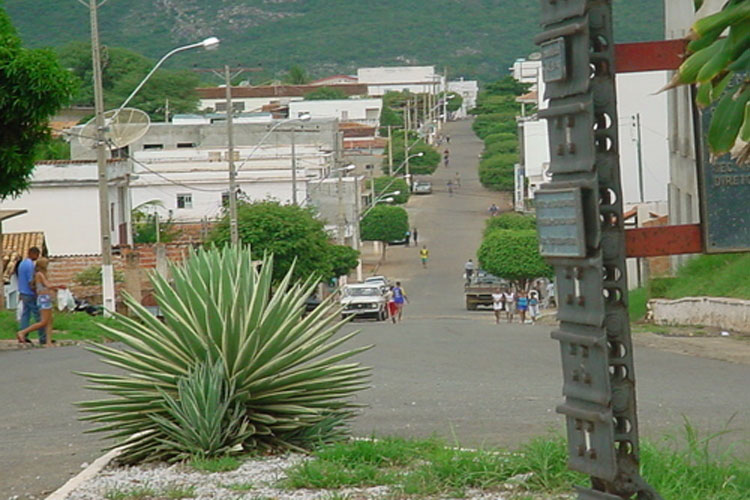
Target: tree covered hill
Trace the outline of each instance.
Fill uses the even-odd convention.
[[[195,52],[178,56],[168,64],[173,67],[232,65],[263,66],[265,78],[276,75],[296,63],[304,67],[314,76],[353,71],[361,65],[433,64],[448,67],[451,75],[489,80],[504,75],[514,60],[536,50],[531,40],[538,31],[539,4],[537,0],[126,0],[108,0],[100,9],[101,42],[113,46],[123,46],[156,59],[175,46],[200,40],[209,35],[221,37],[222,45],[218,51],[206,53]],[[88,10],[76,0],[4,0],[5,7],[28,47],[59,46],[71,41],[89,39]],[[615,0],[616,34],[618,41],[639,41],[663,38],[663,6],[659,0]]]

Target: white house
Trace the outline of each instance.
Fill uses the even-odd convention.
[[[14,199],[7,199],[0,203],[0,209],[27,209],[27,215],[5,221],[2,228],[7,232],[43,232],[51,256],[99,254],[101,250],[97,164],[90,161],[55,161],[37,163],[28,191]],[[110,236],[114,245],[129,243],[130,204],[127,187],[130,169],[129,162],[116,160],[108,162],[110,214],[111,221]]]
[[[366,85],[370,96],[382,96],[386,93],[392,91],[398,92],[407,91],[415,94],[432,93],[438,93],[445,90],[445,80],[444,76],[436,73],[434,66],[395,66],[393,67],[377,67],[359,68],[357,72],[357,80],[360,85]]]
[[[455,118],[464,118],[468,115],[468,111],[476,107],[477,100],[479,91],[478,82],[474,80],[465,80],[462,78],[458,80],[448,82],[448,92],[453,92],[461,96],[463,100],[461,108],[455,112]]]
[[[366,98],[362,99],[330,100],[306,100],[289,102],[289,118],[295,118],[308,113],[314,119],[337,119],[343,122],[355,122],[370,125],[378,126],[383,103],[381,99]]]

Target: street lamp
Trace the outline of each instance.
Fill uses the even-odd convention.
[[[92,62],[94,77],[94,87],[97,163],[97,169],[99,200],[99,211],[102,265],[102,302],[105,316],[116,310],[114,278],[112,263],[111,222],[110,215],[109,189],[105,135],[107,124],[104,118],[104,108],[97,9],[98,5],[96,0],[90,0],[88,4],[90,15],[92,55]],[[210,37],[201,42],[180,47],[172,50],[158,61],[155,67],[151,70],[109,120],[110,123],[142,87],[160,65],[169,57],[179,52],[199,47],[208,49],[216,47],[220,41],[216,38]],[[86,5],[83,1],[79,0],[82,4]]]

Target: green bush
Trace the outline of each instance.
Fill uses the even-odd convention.
[[[647,285],[648,293],[649,298],[664,298],[667,294],[670,287],[675,281],[676,278],[666,277],[654,277],[649,280]]]
[[[519,144],[517,139],[510,139],[512,140],[498,141],[486,146],[481,156],[485,159],[500,154],[512,154],[516,155],[516,161],[518,160]]]
[[[197,251],[182,265],[172,266],[172,282],[154,272],[151,277],[155,298],[162,308],[162,322],[130,296],[125,299],[133,318],[116,314],[116,326],[103,326],[110,337],[124,345],[125,349],[103,345],[88,348],[108,363],[123,369],[116,374],[82,373],[96,390],[106,393],[108,398],[78,403],[88,421],[103,424],[92,429],[118,441],[113,446],[125,445],[117,460],[126,464],[148,461],[179,460],[189,453],[208,457],[229,453],[307,448],[343,437],[343,426],[352,415],[350,397],[366,387],[367,369],[356,363],[339,364],[370,347],[341,351],[338,347],[357,333],[338,337],[340,307],[330,299],[305,316],[304,303],[316,288],[316,281],[295,282],[291,268],[280,283],[273,285],[273,256],[266,255],[258,266],[249,249],[226,248]]]
[[[74,276],[73,281],[79,285],[84,286],[98,286],[102,285],[102,267],[94,265],[86,268]],[[124,276],[122,272],[118,270],[114,270],[114,280],[116,283],[120,283],[124,282]]]
[[[487,114],[477,116],[472,124],[472,128],[481,140],[488,136],[499,133],[516,133],[518,128],[515,118],[515,113],[502,113],[500,114]]]
[[[536,230],[536,221],[535,217],[515,212],[506,212],[486,220],[484,233],[485,237],[489,232],[500,229],[501,230]]]
[[[512,191],[514,188],[514,172],[515,164],[518,160],[517,155],[511,154],[497,154],[493,156],[482,160],[479,165],[479,178],[482,185],[489,189],[500,191]]]
[[[360,224],[361,238],[366,241],[394,241],[403,239],[405,234],[409,229],[408,214],[403,208],[399,207],[384,205],[375,205],[363,218]]]
[[[411,157],[409,161],[409,173],[416,175],[428,175],[433,173],[442,159],[440,152],[420,139],[409,137],[409,156]],[[403,166],[405,155],[404,140],[403,135],[399,134],[393,137],[393,168],[396,169],[401,166],[401,170],[395,173],[401,175],[405,174],[405,165]],[[388,163],[386,158],[383,163],[383,171],[388,172]],[[422,157],[413,157],[419,153],[423,153]]]
[[[518,141],[517,131],[513,132],[502,132],[489,135],[484,138],[485,147],[488,147],[493,144],[497,142],[507,141],[511,140],[517,143]]]
[[[518,230],[496,229],[486,234],[477,253],[478,260],[482,269],[496,276],[515,282],[518,287],[525,288],[528,281],[539,277],[552,277],[552,267],[544,261],[540,254],[537,232],[533,230]]]
[[[410,196],[410,189],[408,183],[401,177],[396,177],[382,176],[374,179],[374,186],[375,196],[377,197],[385,193],[391,193],[395,191],[400,191],[399,195],[392,196],[395,204],[403,204],[407,202]],[[370,183],[368,180],[368,188],[370,188]]]

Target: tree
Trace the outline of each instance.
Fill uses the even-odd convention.
[[[544,261],[539,252],[538,234],[533,230],[517,230],[497,229],[491,231],[486,234],[478,251],[477,256],[481,268],[494,275],[511,281],[520,289],[526,289],[529,281],[542,277],[549,277],[553,275],[552,267]]]
[[[0,9],[0,129],[0,199],[18,195],[26,189],[34,168],[34,163],[39,147],[49,140],[48,119],[59,109],[69,103],[76,84],[71,74],[61,66],[53,52],[39,49],[32,50],[24,48],[4,9]]]
[[[386,243],[390,241],[397,241],[402,240],[409,229],[408,215],[405,208],[385,205],[376,205],[365,215],[360,224],[360,231],[362,240],[369,241],[379,241],[383,243],[383,256],[385,256]]]
[[[303,85],[309,83],[310,79],[305,69],[297,64],[291,66],[285,79],[286,83],[294,85]]]
[[[491,217],[486,220],[484,234],[485,236],[495,230],[535,230],[537,229],[535,217],[515,212],[507,212],[494,217]]]
[[[449,99],[446,105],[448,112],[454,112],[460,109],[463,104],[463,97],[459,94],[455,92],[448,92]]]
[[[411,134],[409,138],[409,156],[411,156],[409,163],[409,173],[419,175],[428,175],[433,173],[441,161],[441,155],[436,149],[425,142],[420,138],[416,138],[416,134]],[[404,139],[402,134],[397,134],[392,137],[393,162],[394,170],[404,163],[405,156]],[[388,166],[386,158],[383,164],[383,170],[387,172]],[[398,173],[399,174],[405,174],[405,166]],[[419,153],[423,153],[423,156],[413,156]]]
[[[348,99],[348,96],[343,90],[324,86],[310,92],[304,95],[304,100],[343,100]]]
[[[490,189],[500,191],[512,191],[514,188],[514,171],[515,165],[518,160],[518,154],[505,153],[507,154],[498,154],[481,160],[479,164],[479,176],[481,184]]]
[[[171,217],[165,220],[157,221],[158,214],[155,209],[157,207],[165,208],[163,204],[160,200],[152,200],[140,204],[134,208],[131,213],[131,219],[133,223],[133,239],[135,243],[157,243],[157,226],[159,235],[158,242],[167,243],[172,241],[180,235],[181,231],[174,227],[174,223]]]
[[[359,252],[348,246],[332,244],[329,247],[329,257],[332,267],[332,276],[337,276],[335,277],[346,275],[359,264]]]
[[[401,194],[392,196],[395,204],[402,204],[407,202],[410,196],[410,189],[408,183],[401,177],[396,177],[382,176],[374,179],[374,191],[376,197],[385,193],[389,193],[399,191]],[[368,181],[368,187],[370,187],[370,181]]]
[[[201,84],[199,79],[193,72],[159,69],[149,80],[128,105],[143,110],[155,120],[163,120],[167,100],[169,100],[169,109],[171,113],[184,113],[196,111],[199,101],[195,88]],[[102,84],[105,107],[110,109],[119,107],[154,66],[155,61],[128,49],[116,47],[105,47],[103,51],[102,72]],[[72,104],[83,106],[94,106],[93,81],[90,43],[82,42],[72,42],[57,49],[62,65],[70,70],[78,78],[78,87]]]
[[[340,272],[348,267],[347,272],[356,267],[356,258],[352,262],[351,254],[334,248],[324,228],[324,223],[315,218],[312,210],[294,205],[283,205],[275,201],[263,201],[251,203],[238,203],[239,236],[242,242],[250,246],[254,260],[262,259],[265,254],[274,254],[274,279],[279,281],[294,264],[293,277],[298,280],[304,280],[314,274],[321,279],[328,279],[345,273]],[[227,213],[219,222],[208,240],[209,245],[225,246],[230,243],[229,217]]]

